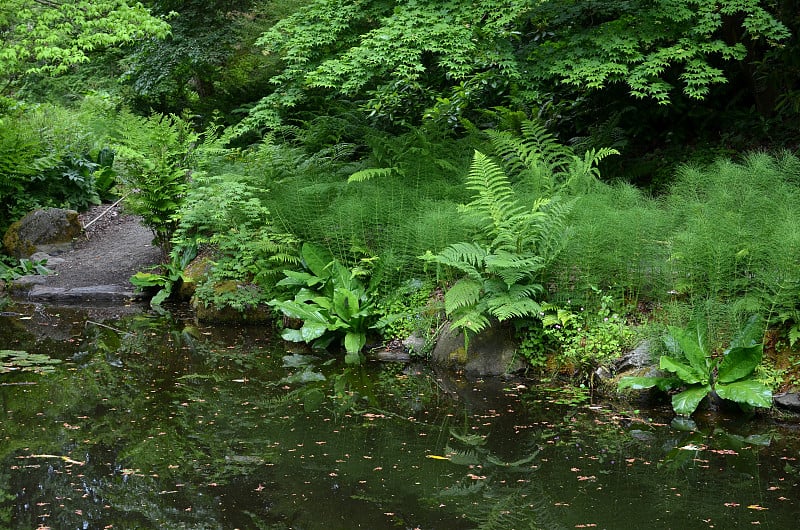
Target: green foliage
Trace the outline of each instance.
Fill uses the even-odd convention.
[[[89,60],[89,56],[94,50],[124,45],[147,37],[164,37],[170,28],[167,23],[151,16],[148,10],[140,3],[132,4],[126,1],[102,0],[63,2],[43,2],[31,0],[8,0],[0,8],[0,24],[4,28],[0,38],[0,77],[4,91],[13,85],[21,76],[42,73],[53,75],[62,74],[72,66]]]
[[[363,106],[376,121],[403,124],[417,122],[429,107],[448,104],[447,114],[456,115],[473,101],[496,100],[509,92],[509,80],[519,78],[520,69],[511,44],[515,22],[531,9],[528,3],[485,0],[478,2],[436,1],[387,2],[380,0],[370,0],[357,4],[341,1],[312,1],[264,33],[257,43],[284,60],[285,69],[272,80],[277,86],[275,93],[265,98],[254,107],[246,126],[274,126],[280,123],[284,110],[306,104],[306,94],[328,91],[349,99],[367,100]],[[448,98],[451,87],[455,87],[453,96]]]
[[[748,155],[742,163],[722,160],[706,168],[688,166],[681,169],[667,202],[676,227],[670,242],[669,262],[673,273],[672,290],[691,299],[713,299],[728,303],[733,311],[744,314],[757,312],[774,323],[793,325],[798,304],[798,291],[796,287],[800,281],[800,269],[795,258],[800,250],[800,194],[797,190],[797,176],[800,171],[800,159],[786,152],[773,157],[762,152]]]
[[[148,289],[155,288],[155,294],[150,301],[150,305],[155,308],[160,308],[162,303],[168,299],[172,294],[174,289],[184,278],[183,273],[186,267],[196,255],[196,246],[188,246],[181,249],[180,253],[173,252],[171,261],[167,263],[159,265],[154,268],[155,272],[138,272],[129,279],[130,283],[140,289]]]
[[[370,150],[367,159],[359,164],[351,162],[344,146],[337,145],[311,156],[303,155],[290,162],[291,167],[284,167],[282,159],[296,157],[298,153],[285,146],[272,146],[269,151],[281,170],[277,173],[269,163],[252,168],[254,175],[264,174],[265,178],[258,186],[271,189],[263,199],[273,215],[276,226],[304,241],[313,241],[327,248],[335,258],[348,267],[356,266],[364,255],[381,257],[374,270],[382,285],[397,286],[412,277],[424,277],[423,265],[416,257],[430,248],[439,248],[467,237],[466,225],[456,210],[455,201],[466,197],[459,175],[469,162],[466,142],[443,138],[437,131],[422,130],[398,137],[392,137],[373,131],[367,136]],[[395,167],[396,169],[369,180],[348,183],[347,178],[365,167]]]
[[[379,330],[385,339],[405,339],[417,334],[428,340],[436,332],[439,322],[439,314],[441,310],[434,295],[433,285],[429,282],[424,282],[418,279],[410,279],[377,301],[374,311],[380,318],[374,327]],[[425,352],[415,351],[418,355]]]
[[[46,267],[47,263],[47,259],[41,260],[33,260],[26,258],[21,258],[16,266],[9,266],[0,259],[0,280],[6,281],[10,281],[26,275],[47,275],[52,272]]]
[[[612,185],[595,185],[591,192],[578,198],[570,216],[571,236],[552,268],[548,281],[555,286],[554,301],[563,305],[570,299],[574,305],[591,306],[592,287],[598,288],[617,299],[627,302],[662,300],[673,287],[672,280],[673,269],[669,260],[669,247],[666,243],[672,229],[671,216],[659,201],[646,196],[642,191],[630,185],[617,183]]]
[[[191,164],[190,155],[198,136],[192,129],[189,122],[176,115],[165,116],[158,114],[145,118],[125,112],[121,117],[117,139],[115,165],[128,196],[127,203],[131,211],[141,216],[144,224],[154,231],[156,243],[168,254],[172,236],[179,223],[178,213],[188,187],[187,181]]]
[[[518,342],[518,347],[517,351],[533,369],[541,369],[546,366],[548,359],[548,353],[552,349],[551,338],[546,332],[540,319],[526,319],[515,322],[515,336]]]
[[[315,347],[326,348],[334,339],[341,339],[346,352],[345,361],[349,364],[359,364],[363,359],[361,352],[366,343],[367,331],[377,318],[373,310],[374,302],[369,285],[365,285],[363,278],[369,274],[363,267],[350,270],[337,261],[325,250],[313,244],[305,243],[302,249],[304,272],[284,270],[285,278],[276,285],[288,287],[294,294],[294,298],[290,300],[273,299],[269,304],[281,311],[286,317],[303,321],[300,329],[286,328],[281,336],[287,341],[311,343]]]
[[[102,133],[92,128],[93,115],[97,115],[100,111],[89,107],[69,108],[52,105],[22,107],[7,115],[8,125],[0,128],[0,205],[0,231],[35,207],[55,206],[82,210],[108,196],[116,182],[115,174],[110,167],[113,156]]]
[[[501,321],[539,314],[541,306],[533,299],[544,290],[538,279],[543,270],[553,260],[566,236],[565,223],[571,204],[550,199],[537,199],[529,209],[520,204],[504,171],[486,156],[477,151],[465,185],[475,193],[473,201],[463,207],[462,212],[471,218],[478,229],[476,242],[451,244],[437,255],[429,252],[422,256],[426,261],[454,269],[465,276],[451,286],[445,295],[445,307],[447,314],[453,318],[453,327],[478,333],[488,325],[490,316]]]
[[[584,373],[599,365],[615,358],[634,345],[635,332],[620,315],[612,310],[613,298],[596,291],[600,296],[599,308],[591,313],[582,307],[576,313],[569,308],[561,308],[548,304],[543,304],[543,314],[541,318],[544,335],[548,337],[549,343],[557,349],[556,360],[559,364],[580,367]]]
[[[762,358],[764,345],[755,337],[760,337],[761,328],[758,318],[752,317],[733,339],[727,349],[720,355],[714,355],[707,340],[707,325],[698,321],[686,328],[669,327],[669,333],[665,338],[665,344],[671,355],[662,355],[659,368],[675,374],[671,377],[624,377],[619,384],[620,388],[644,389],[654,387],[664,390],[682,387],[682,391],[673,395],[672,400],[673,409],[680,415],[691,415],[706,396],[713,393],[723,399],[735,402],[744,407],[757,407],[770,408],[772,404],[772,391],[755,379],[754,373]]]
[[[659,0],[654,2],[634,1],[605,2],[601,7],[590,1],[573,2],[567,5],[562,2],[544,2],[534,17],[539,27],[547,27],[540,41],[530,48],[529,60],[535,76],[591,90],[604,88],[615,83],[624,83],[635,98],[651,98],[661,104],[668,103],[676,83],[689,98],[704,99],[713,85],[725,83],[728,78],[720,63],[742,61],[748,53],[745,37],[731,39],[729,35],[747,34],[750,39],[768,47],[777,47],[789,38],[789,31],[762,2],[755,0],[719,0],[702,2],[695,0]]]
[[[520,125],[520,134],[508,131],[488,131],[495,153],[520,186],[521,190],[534,196],[548,196],[564,191],[573,194],[586,193],[594,188],[600,177],[598,165],[607,156],[619,154],[615,149],[606,148],[585,150],[583,157],[579,156],[570,148],[560,144],[541,122],[526,119]]]

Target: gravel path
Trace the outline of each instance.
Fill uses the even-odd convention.
[[[138,217],[124,213],[118,205],[109,211],[110,204],[95,207],[80,215],[81,221],[84,226],[97,219],[85,229],[85,235],[75,245],[73,250],[61,253],[55,257],[65,261],[55,264],[47,264],[54,273],[46,277],[44,285],[55,288],[70,288],[101,285],[116,285],[131,288],[129,278],[138,271],[142,271],[161,261],[161,252],[159,248],[152,245],[153,233],[141,224]]]

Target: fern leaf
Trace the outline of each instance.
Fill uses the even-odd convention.
[[[483,269],[485,259],[488,253],[482,246],[472,243],[461,242],[453,244],[444,249],[441,253],[430,258],[432,260],[447,266],[455,268],[472,276],[477,275],[477,269]]]
[[[481,282],[469,279],[461,279],[452,286],[445,294],[445,310],[449,315],[462,308],[475,306],[479,301],[481,294],[482,286]]]
[[[507,294],[508,295],[491,298],[487,302],[489,312],[499,320],[504,321],[513,318],[519,318],[537,315],[541,310],[541,305],[530,298],[525,297],[521,298],[515,295]]]
[[[466,188],[476,193],[473,201],[465,206],[466,209],[476,214],[491,226],[490,233],[495,234],[504,221],[521,210],[507,176],[501,167],[481,152],[475,151],[472,164],[469,171]]]
[[[398,168],[394,167],[387,168],[369,168],[358,171],[352,174],[348,179],[348,183],[363,182],[370,180],[377,177],[382,178],[388,177],[398,171]]]
[[[452,322],[451,327],[457,329],[470,331],[476,334],[479,333],[489,326],[489,320],[480,310],[473,310],[467,312]]]

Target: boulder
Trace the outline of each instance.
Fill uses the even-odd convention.
[[[648,367],[657,364],[653,359],[653,355],[650,342],[645,340],[634,349],[628,352],[617,360],[614,364],[614,372],[621,373]]]
[[[201,254],[196,257],[187,265],[182,274],[182,281],[179,288],[178,295],[180,299],[189,300],[194,296],[198,284],[206,279],[213,265],[213,262],[210,256],[206,254]]]
[[[780,408],[791,411],[795,413],[800,413],[800,394],[794,393],[780,393],[773,396],[774,404]]]
[[[227,323],[250,324],[268,322],[272,316],[271,308],[265,304],[253,305],[241,310],[228,306],[218,306],[212,303],[200,300],[194,295],[191,299],[191,305],[197,320],[201,322],[212,323]],[[229,280],[214,284],[214,290],[218,295],[247,287],[241,285],[234,281]]]
[[[77,211],[57,208],[36,209],[11,225],[4,235],[3,244],[7,253],[18,258],[27,258],[37,252],[55,253],[71,249],[74,239],[80,236],[82,228]]]
[[[433,363],[464,371],[469,374],[483,376],[500,375],[516,372],[525,369],[525,362],[516,354],[517,346],[510,328],[499,323],[495,323],[477,335],[471,337],[465,350],[464,332],[453,332],[447,324],[441,332],[431,357]]]

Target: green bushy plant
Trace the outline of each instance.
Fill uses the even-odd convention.
[[[756,313],[767,319],[770,326],[778,326],[788,333],[792,332],[800,302],[797,287],[800,283],[800,265],[796,260],[800,247],[800,195],[797,185],[800,161],[795,155],[786,152],[774,155],[755,153],[746,156],[743,161],[720,160],[708,167],[686,166],[681,169],[666,201],[666,206],[673,220],[673,234],[668,238],[671,291],[692,303],[709,299],[728,306],[732,323],[738,316]]]
[[[419,348],[412,348],[411,355],[422,356],[429,352],[433,346],[435,338],[441,329],[444,317],[442,303],[438,293],[431,282],[414,278],[405,282],[388,294],[379,298],[375,306],[375,311],[380,317],[374,326],[386,340],[402,340],[414,336],[424,340],[424,344]]]
[[[297,265],[299,261],[296,240],[292,235],[279,232],[274,228],[272,215],[258,195],[264,192],[250,183],[250,177],[237,173],[224,173],[212,176],[203,172],[195,174],[180,214],[181,219],[172,240],[174,247],[196,246],[207,250],[212,267],[197,287],[196,294],[199,301],[219,307],[229,306],[239,310],[268,301],[275,295],[274,287],[284,267]],[[225,282],[234,282],[239,285],[247,285],[247,289],[221,290],[216,286]]]
[[[485,155],[476,151],[467,180],[467,188],[476,192],[473,201],[462,208],[463,213],[473,218],[479,228],[477,241],[452,244],[436,255],[430,252],[422,256],[425,261],[456,270],[465,276],[456,281],[445,293],[445,307],[454,328],[478,333],[488,326],[490,317],[501,321],[538,314],[542,308],[534,298],[542,293],[543,287],[539,280],[540,273],[554,257],[566,236],[565,221],[571,203],[547,199],[537,199],[530,208],[518,203],[505,171]]]
[[[553,297],[559,304],[571,300],[573,304],[589,306],[593,286],[601,289],[618,300],[633,304],[639,301],[646,303],[663,300],[672,287],[672,264],[669,260],[670,217],[659,201],[644,195],[639,189],[627,184],[616,183],[612,185],[599,184],[588,193],[579,197],[570,217],[571,236],[551,269],[548,279],[555,289]]]
[[[187,120],[175,115],[156,114],[146,118],[125,112],[119,121],[120,129],[117,133],[116,157],[115,164],[128,197],[127,204],[131,211],[141,216],[144,224],[153,230],[156,242],[168,256],[172,237],[179,223],[179,212],[187,191],[192,149],[198,137]]]
[[[285,278],[276,284],[287,288],[294,294],[292,299],[274,299],[269,303],[289,318],[303,321],[299,329],[285,328],[281,336],[287,341],[308,343],[319,348],[325,348],[335,340],[341,340],[346,352],[345,361],[349,364],[360,364],[363,359],[361,352],[366,343],[368,330],[377,319],[374,309],[373,287],[363,279],[369,273],[363,268],[349,269],[334,259],[332,255],[317,245],[305,243],[302,249],[304,271],[284,270]]]
[[[517,352],[533,369],[542,369],[547,365],[548,357],[548,353],[552,348],[552,338],[547,334],[541,320],[536,318],[517,320],[515,327],[515,336],[518,342],[518,347]]]
[[[489,325],[489,318],[503,320],[537,315],[542,310],[536,298],[542,295],[544,273],[564,246],[568,235],[567,217],[575,201],[566,196],[592,188],[599,176],[597,165],[603,158],[616,152],[609,149],[588,152],[582,157],[561,145],[538,122],[526,121],[521,124],[521,137],[505,132],[490,133],[492,144],[508,170],[476,150],[468,175],[466,188],[474,193],[473,200],[461,208],[461,213],[475,226],[475,241],[452,244],[437,254],[429,252],[422,256],[424,260],[456,270],[464,276],[456,281],[445,294],[446,312],[454,319],[452,327],[477,333]]]
[[[151,272],[139,271],[128,280],[137,288],[144,290],[153,289],[155,293],[150,302],[152,307],[157,308],[173,294],[173,290],[184,278],[183,273],[186,267],[196,255],[196,246],[188,246],[183,248],[180,253],[172,252],[170,262],[156,266]]]
[[[53,105],[22,106],[6,116],[5,125],[0,128],[0,224],[0,231],[32,209],[38,207],[65,207],[80,210],[99,203],[116,183],[115,175],[109,168],[109,150],[100,148],[107,140],[102,133],[89,128],[91,110],[67,108]]]
[[[550,343],[557,348],[556,356],[559,364],[567,364],[579,367],[585,371],[595,367],[616,357],[633,345],[635,333],[622,316],[613,311],[613,299],[610,295],[601,295],[600,304],[596,311],[587,311],[582,307],[575,313],[570,307],[562,308],[549,304],[543,304],[542,326],[544,334],[550,339]]]
[[[0,280],[5,281],[10,281],[28,275],[47,275],[52,272],[47,266],[47,260],[33,260],[26,258],[21,258],[16,265],[9,265],[0,259]]]
[[[683,389],[672,396],[672,407],[677,414],[690,416],[705,397],[711,395],[737,403],[744,407],[770,408],[772,404],[772,391],[756,379],[755,372],[762,359],[763,345],[760,340],[761,324],[756,316],[750,318],[734,337],[727,348],[720,354],[713,353],[707,338],[707,326],[705,322],[695,322],[687,328],[669,327],[669,332],[663,341],[670,355],[661,355],[659,367],[675,375],[664,377],[627,377],[620,379],[619,388],[644,389],[655,387],[665,391]]]

